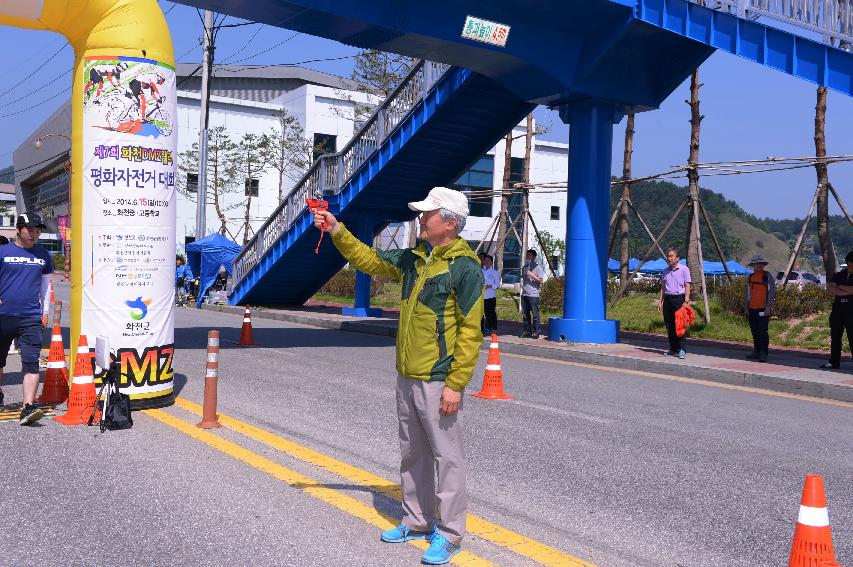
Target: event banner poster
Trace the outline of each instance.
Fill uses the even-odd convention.
[[[109,337],[111,349],[122,366],[122,389],[139,405],[156,405],[154,398],[171,397],[173,388],[174,301],[175,255],[176,88],[174,67],[138,57],[99,57],[85,59],[84,70],[82,224],[82,249],[82,289],[81,334],[85,334],[92,348],[97,335]]]

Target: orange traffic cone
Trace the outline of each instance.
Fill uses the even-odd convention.
[[[809,473],[806,477],[788,565],[790,567],[814,567],[828,563],[832,565],[835,561],[827,508],[827,504],[822,476]]]
[[[247,305],[245,310],[242,328],[240,338],[237,344],[248,346],[255,345],[252,332],[251,317],[250,307]]]
[[[512,396],[505,393],[502,378],[502,372],[500,364],[500,355],[497,335],[493,333],[488,356],[486,370],[484,375],[482,388],[480,392],[471,394],[473,396],[488,399],[512,399]]]
[[[69,393],[68,378],[64,347],[62,341],[61,331],[59,325],[55,324],[53,328],[51,340],[48,360],[42,392],[39,402],[46,404],[58,404],[66,401]]]
[[[93,354],[89,352],[86,336],[80,335],[78,349],[76,354],[72,384],[66,413],[61,416],[54,416],[55,420],[65,425],[81,425],[87,423],[93,411],[97,412],[94,419],[96,423],[100,421],[100,410],[97,410],[97,396],[94,383],[94,379],[91,359]]]
[[[56,302],[52,280],[50,280],[49,287],[50,291],[49,304],[55,304]]]

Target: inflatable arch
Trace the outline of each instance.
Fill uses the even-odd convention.
[[[96,336],[106,336],[122,367],[122,385],[136,407],[154,407],[171,404],[173,397],[174,290],[175,226],[176,92],[173,48],[167,24],[156,0],[3,0],[0,4],[0,25],[52,31],[65,35],[75,52],[72,103],[71,196],[72,234],[71,362],[82,333],[93,350]]]

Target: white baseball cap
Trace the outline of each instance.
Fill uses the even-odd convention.
[[[465,217],[469,215],[468,198],[461,192],[445,187],[433,187],[424,200],[408,203],[408,207],[414,211],[425,212],[443,209],[453,212]]]

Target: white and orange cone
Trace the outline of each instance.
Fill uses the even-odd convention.
[[[248,346],[255,345],[252,332],[251,315],[249,306],[247,305],[245,310],[242,328],[240,338],[237,344]]]
[[[512,399],[512,396],[505,393],[503,385],[498,339],[497,335],[493,333],[488,356],[486,369],[483,380],[483,384],[480,392],[472,394],[472,396],[488,399]]]
[[[835,559],[823,480],[819,475],[809,474],[806,477],[789,560],[788,567],[815,567],[835,564]]]
[[[82,425],[87,423],[93,411],[97,413],[93,421],[100,422],[100,412],[97,408],[97,396],[94,383],[94,378],[92,366],[92,355],[89,351],[86,336],[81,334],[75,360],[74,373],[66,413],[61,416],[54,416],[55,420],[65,425]]]
[[[61,331],[58,324],[54,324],[52,332],[50,347],[44,383],[42,389],[42,394],[38,401],[45,404],[59,404],[67,400],[69,394],[68,375],[64,347],[62,340]]]

